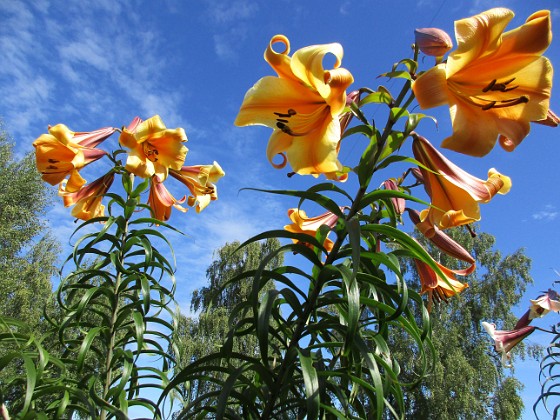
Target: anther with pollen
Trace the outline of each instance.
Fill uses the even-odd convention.
[[[297,113],[295,110],[290,108],[290,109],[287,110],[287,114],[282,113],[278,112],[274,112],[274,114],[281,118],[289,118],[292,116],[296,115]]]
[[[513,90],[519,87],[518,85],[509,87],[507,85],[511,83],[511,82],[515,80],[515,77],[511,79],[501,83],[497,83],[496,79],[492,80],[486,87],[482,89],[482,92],[494,91],[498,91],[505,92]]]
[[[487,104],[481,107],[483,111],[484,110],[488,110],[494,108],[503,108],[512,106],[529,102],[529,98],[526,96],[521,96],[521,97],[500,101],[491,101]]]
[[[277,121],[276,125],[281,131],[292,136],[296,136],[297,134],[292,131],[288,126],[289,118],[290,118],[298,113],[295,110],[291,108],[287,110],[287,113],[274,112],[274,115],[278,115],[276,116],[280,117],[275,120]]]

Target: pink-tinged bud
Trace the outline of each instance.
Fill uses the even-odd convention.
[[[392,203],[396,212],[401,215],[405,212],[406,202],[404,198],[396,197],[392,197],[391,200]],[[383,184],[386,190],[400,191],[399,185],[395,181],[394,179],[385,180]]]
[[[341,135],[343,134],[352,119],[354,114],[351,112],[347,112],[343,114],[339,117],[340,123]],[[360,90],[356,90],[347,94],[346,99],[346,107],[350,107],[352,103],[358,103],[360,100],[361,92]]]
[[[420,28],[415,30],[415,40],[416,44],[421,51],[428,56],[441,57],[447,53],[452,48],[453,44],[449,35],[443,30],[436,28]]]
[[[424,178],[422,173],[419,168],[414,167],[416,168],[411,168],[410,172],[416,179],[419,183],[423,184],[424,182]]]

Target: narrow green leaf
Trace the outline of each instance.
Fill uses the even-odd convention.
[[[320,398],[319,389],[319,382],[317,372],[313,364],[313,360],[310,355],[306,355],[298,349],[298,354],[302,371],[302,375],[304,380],[306,397],[306,405],[307,409],[306,418],[311,420],[312,419],[319,419]]]

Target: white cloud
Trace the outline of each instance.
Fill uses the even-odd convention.
[[[559,213],[554,206],[550,205],[546,205],[544,209],[537,212],[532,215],[532,219],[538,220],[551,221],[556,219]]]
[[[235,22],[253,17],[259,9],[258,3],[246,0],[236,0],[225,2],[212,0],[208,2],[208,6],[209,14],[214,22],[220,24]]]

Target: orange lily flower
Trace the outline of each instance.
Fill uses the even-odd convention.
[[[508,331],[502,330],[497,330],[495,324],[491,324],[486,322],[482,322],[482,326],[495,342],[495,349],[502,354],[502,366],[507,367],[513,367],[509,362],[511,358],[510,350],[530,334],[537,328],[533,326],[526,326],[521,328]]]
[[[86,185],[77,191],[69,191],[67,187],[68,183],[64,179],[59,186],[59,194],[63,199],[64,207],[75,205],[71,213],[74,217],[86,221],[92,218],[104,216],[104,211],[105,207],[102,203],[102,199],[112,184],[114,179],[114,174],[112,171],[99,178],[88,185]]]
[[[152,177],[150,184],[150,188],[148,200],[148,204],[152,210],[154,218],[163,221],[169,220],[173,206],[180,211],[185,212],[188,210],[180,205],[186,201],[185,195],[182,199],[178,200],[174,198],[163,184],[157,175]]]
[[[143,121],[137,116],[129,126],[123,129],[119,139],[120,144],[131,149],[127,159],[126,169],[132,173],[143,178],[149,178],[156,175],[163,181],[167,178],[169,168],[180,170],[184,162],[188,150],[183,144],[187,139],[185,132],[182,128],[172,129],[167,129],[160,117],[157,115]]]
[[[489,170],[487,181],[475,177],[460,168],[447,159],[432,146],[426,139],[413,133],[413,152],[416,159],[430,170],[420,167],[426,191],[432,200],[430,209],[423,210],[420,214],[421,223],[416,226],[428,237],[434,235],[431,231],[433,226],[443,229],[471,223],[480,220],[480,214],[479,203],[487,203],[497,194],[505,194],[511,189],[511,181],[509,177],[502,175],[493,168]]]
[[[288,217],[292,220],[292,224],[284,226],[284,229],[293,233],[304,233],[310,236],[315,237],[318,229],[323,225],[327,225],[332,229],[337,224],[338,216],[331,212],[327,212],[321,215],[315,217],[309,218],[303,210],[296,208],[288,209]],[[331,251],[334,245],[334,242],[328,238],[325,238],[323,245],[327,252]],[[305,243],[306,246],[312,248],[311,244]],[[293,242],[298,243],[299,241],[294,239]]]
[[[495,8],[475,16],[454,22],[458,48],[449,55],[447,62],[438,65],[419,76],[412,87],[421,108],[428,108],[449,104],[454,134],[443,141],[442,146],[471,156],[483,156],[491,151],[500,135],[501,145],[508,151],[513,150],[530,132],[530,122],[547,119],[553,72],[551,62],[541,54],[548,48],[552,38],[550,12],[545,10],[532,14],[523,25],[513,30],[502,33],[515,14],[506,8]]]
[[[267,148],[267,156],[274,168],[283,168],[288,161],[295,172],[302,175],[309,174],[316,176],[324,173],[328,179],[345,180],[348,175],[339,173],[344,169],[338,159],[341,135],[341,125],[339,119],[346,105],[346,89],[353,81],[352,75],[345,69],[339,68],[343,54],[341,44],[314,45],[298,50],[289,58],[290,44],[284,35],[277,35],[272,38],[263,56],[279,76],[268,76],[261,79],[247,92],[235,122],[236,126],[264,125],[274,129]],[[324,58],[329,52],[337,58],[333,70],[325,70],[322,63]],[[285,45],[282,53],[273,50],[273,43],[281,43]],[[283,158],[281,163],[273,163],[273,158],[279,154]]]
[[[422,261],[414,259],[415,264],[421,283],[421,294],[428,293],[428,310],[431,311],[433,300],[447,302],[447,299],[459,293],[468,288],[468,284],[459,282],[456,278],[456,274],[464,276],[471,274],[475,268],[474,264],[467,269],[459,270],[452,270],[440,264],[434,260],[435,263],[445,276],[445,278],[441,278],[429,265]]]
[[[43,134],[33,142],[36,152],[36,165],[38,170],[42,175],[42,179],[52,185],[60,184],[69,174],[69,178],[64,189],[69,192],[78,191],[86,182],[79,173],[81,169],[90,163],[103,157],[107,152],[94,148],[115,132],[117,128],[107,127],[89,132],[72,132],[65,124],[58,124],[48,128],[49,134]]]
[[[214,162],[213,165],[184,166],[178,171],[171,169],[170,175],[182,182],[190,191],[192,195],[188,197],[187,204],[192,208],[196,203],[196,212],[199,213],[212,201],[217,200],[217,188],[214,183],[226,174],[217,162]]]

